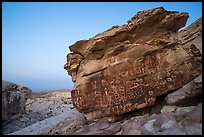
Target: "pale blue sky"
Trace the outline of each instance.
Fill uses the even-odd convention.
[[[202,16],[202,2],[122,2],[75,2],[59,2],[61,3],[53,2],[17,2],[19,3],[11,2],[7,3],[3,1],[2,6],[2,79],[13,82],[18,84],[27,86],[34,91],[61,89],[73,89],[73,83],[71,78],[64,69],[63,67],[66,62],[66,56],[69,51],[68,47],[77,41],[83,39],[87,39],[94,36],[99,33],[104,31],[114,25],[119,25],[126,24],[129,19],[139,11],[140,11],[163,6],[166,10],[184,12],[188,12],[190,16],[188,20],[187,25],[193,22],[197,19]]]

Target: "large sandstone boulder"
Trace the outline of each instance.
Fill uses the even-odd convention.
[[[32,90],[26,87],[22,86],[6,81],[2,80],[2,121],[4,121],[8,120],[13,116],[23,114],[25,111],[26,104],[26,100],[30,97]]]
[[[184,30],[177,32],[180,28],[184,27],[189,16],[185,11],[181,13],[173,11],[167,11],[161,7],[140,12],[139,12],[130,19],[127,24],[120,26],[114,26],[102,33],[100,33],[88,40],[82,40],[77,42],[69,47],[71,52],[67,56],[67,63],[63,66],[71,76],[74,83],[74,90],[71,92],[73,103],[77,110],[86,114],[87,118],[98,118],[123,114],[123,113],[153,105],[157,96],[161,95],[173,90],[180,88],[201,74],[202,68],[201,59],[202,22],[201,18]]]

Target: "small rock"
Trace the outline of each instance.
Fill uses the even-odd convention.
[[[168,122],[161,125],[162,130],[163,129],[167,129],[172,127],[177,123],[175,121],[171,120],[168,121]]]
[[[161,110],[161,113],[165,113],[166,111],[166,113],[170,112],[174,112],[176,108],[176,106],[171,106],[167,105],[169,106],[163,106]]]
[[[130,130],[129,134],[128,132],[127,135],[141,135],[141,131],[137,129],[133,129],[135,130]]]
[[[177,123],[174,117],[173,118],[170,114],[166,113],[163,113],[159,114],[154,114],[151,116],[150,117],[146,123],[140,128],[142,133],[142,134],[147,135],[151,134],[149,135],[151,135],[164,130],[172,127],[176,125]]]
[[[113,116],[111,117],[107,117],[107,120],[111,123],[113,123],[122,118],[122,116]]]
[[[195,106],[191,106],[187,107],[177,107],[175,111],[175,113],[185,112],[189,112],[195,108]]]
[[[70,109],[74,109],[76,107],[72,106],[71,105]]]
[[[190,126],[186,126],[185,129],[186,136],[187,135],[202,135],[202,124],[198,123],[194,123],[196,124],[191,124]]]
[[[102,123],[99,125],[99,129],[102,130],[103,130],[109,127],[111,125],[108,123]]]
[[[191,125],[193,123],[198,123],[202,122],[202,103],[199,103],[201,104],[197,104],[199,105],[197,106],[192,110],[189,112],[187,112],[180,116],[180,117],[184,117],[183,118],[181,121],[182,125],[186,125],[184,126]]]
[[[67,101],[63,101],[64,104],[68,104]]]
[[[144,124],[144,128],[149,132],[151,133],[155,133],[159,131],[159,123],[157,127],[157,123],[156,119],[152,119],[152,120],[146,122],[146,124]],[[155,125],[156,125],[156,126],[155,127]]]
[[[161,132],[158,132],[153,135],[184,135],[186,134],[179,129],[180,128],[176,128],[172,127],[174,128],[170,128]]]

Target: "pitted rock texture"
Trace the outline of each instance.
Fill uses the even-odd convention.
[[[84,40],[78,41],[69,47],[71,52],[67,56],[67,63],[63,66],[71,76],[74,83],[74,90],[71,92],[73,104],[79,112],[85,113],[87,117],[94,118],[102,118],[100,117],[119,115],[131,111],[153,105],[157,96],[164,94],[168,92],[179,88],[191,81],[202,73],[201,55],[202,29],[202,20],[201,18],[184,30],[177,32],[180,28],[184,27],[189,16],[185,11],[181,13],[173,11],[166,11],[163,7],[157,8],[139,12],[130,19],[126,25],[118,26],[114,26],[102,33],[100,33],[88,40]]]
[[[26,104],[26,100],[30,97],[32,90],[26,87],[22,86],[6,81],[2,80],[2,121],[4,121],[9,120],[12,116],[19,115],[23,114],[25,111]]]

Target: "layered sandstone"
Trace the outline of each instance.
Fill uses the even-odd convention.
[[[123,113],[153,105],[157,96],[164,94],[168,92],[179,88],[191,81],[201,74],[202,68],[201,61],[202,37],[202,20],[201,18],[184,30],[177,32],[180,28],[184,27],[189,16],[185,11],[181,13],[173,11],[167,11],[162,7],[139,12],[130,19],[126,25],[118,26],[114,26],[102,33],[100,33],[88,40],[84,40],[78,41],[69,47],[71,52],[67,56],[67,63],[63,66],[71,76],[74,83],[74,90],[71,92],[73,104],[79,112],[83,112],[92,118],[98,118],[123,114]]]

